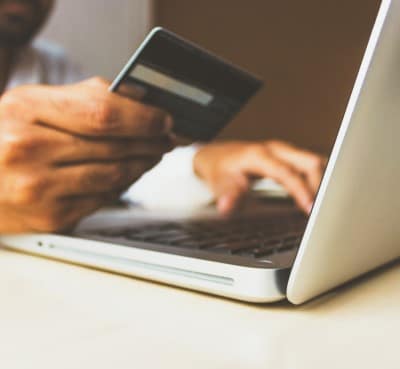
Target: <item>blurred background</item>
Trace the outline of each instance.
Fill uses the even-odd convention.
[[[220,138],[261,139],[281,138],[309,148],[328,153],[335,139],[380,2],[379,0],[338,0],[334,1],[308,0],[298,1],[246,0],[204,0],[200,1],[172,0],[59,0],[53,16],[43,33],[43,37],[56,41],[64,46],[73,58],[92,74],[99,74],[111,79],[116,75],[150,28],[154,25],[161,25],[201,45],[261,77],[265,83],[265,87],[221,134]]]

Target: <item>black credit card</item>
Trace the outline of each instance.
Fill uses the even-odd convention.
[[[212,139],[234,116],[257,91],[263,85],[260,80],[243,70],[226,62],[207,51],[162,28],[158,27],[152,30],[111,85],[110,91],[138,98],[145,103],[159,107],[170,113],[174,119],[174,132],[178,135],[194,140],[206,141]]]

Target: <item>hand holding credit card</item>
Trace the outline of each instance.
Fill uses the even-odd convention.
[[[224,61],[212,54],[164,29],[157,27],[152,30],[111,85],[110,91],[138,98],[145,103],[159,107],[170,113],[174,119],[174,134],[194,140],[206,141],[213,138],[234,116],[257,91],[263,85],[260,80],[239,68]]]

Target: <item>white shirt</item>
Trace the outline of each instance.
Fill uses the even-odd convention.
[[[155,209],[177,209],[193,209],[209,203],[213,198],[212,193],[202,181],[198,179],[193,170],[193,157],[197,149],[195,145],[187,147],[180,147],[165,155],[159,164],[139,179],[122,197],[126,200],[139,203],[145,207]],[[11,89],[18,86],[29,84],[41,84],[60,85],[77,82],[88,76],[81,72],[80,68],[69,59],[63,49],[51,43],[43,41],[36,41],[30,46],[21,51],[17,57],[15,66],[12,70],[6,89]]]
[[[64,50],[55,44],[38,40],[28,47],[22,49],[16,57],[15,63],[11,71],[10,77],[6,86],[6,90],[14,88],[22,85],[33,84],[39,84],[60,85],[78,82],[86,77],[79,67],[74,63],[68,59]]]

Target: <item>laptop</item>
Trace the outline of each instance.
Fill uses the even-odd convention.
[[[400,257],[400,229],[398,222],[400,207],[399,185],[400,181],[399,149],[400,123],[400,0],[383,0],[334,146],[310,216],[306,218],[289,200],[258,197],[249,202],[248,209],[229,219],[221,219],[211,209],[191,217],[150,215],[138,209],[114,209],[104,210],[83,221],[72,234],[33,234],[2,236],[0,242],[11,248],[52,258],[84,265],[249,302],[262,303],[287,299],[294,304],[300,304],[333,288]]]

